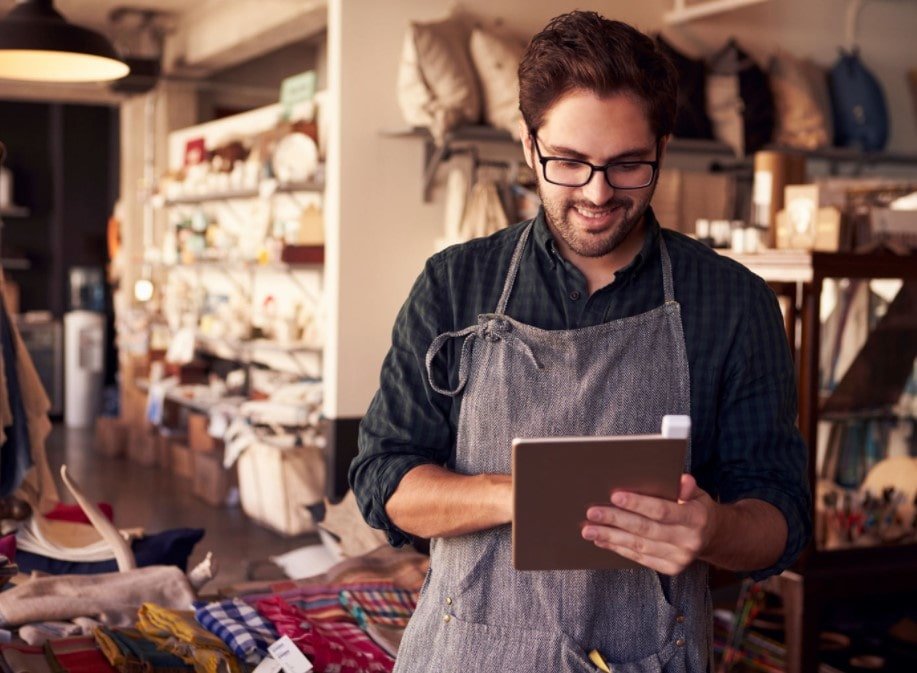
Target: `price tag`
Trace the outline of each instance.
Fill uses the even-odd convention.
[[[314,670],[311,663],[288,636],[284,636],[269,646],[268,650],[271,655],[282,667],[284,673],[308,673]]]

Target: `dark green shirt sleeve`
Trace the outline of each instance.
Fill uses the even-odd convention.
[[[392,344],[381,369],[380,387],[359,427],[359,453],[350,466],[349,481],[363,515],[369,525],[384,531],[393,546],[400,546],[410,541],[410,536],[398,528],[386,514],[385,505],[405,474],[414,467],[423,464],[445,465],[449,459],[453,440],[449,419],[453,399],[437,393],[430,387],[425,364],[426,351],[437,335],[452,328],[444,326],[441,318],[448,303],[434,257],[428,261],[396,319],[392,335]],[[437,373],[445,378],[446,367],[437,367]],[[441,386],[446,381],[436,378]]]
[[[773,566],[750,573],[752,579],[759,580],[785,570],[798,556],[811,536],[811,497],[806,470],[808,451],[795,424],[797,396],[795,373],[776,297],[767,285],[759,279],[749,285],[744,318],[726,363],[723,392],[717,413],[719,427],[718,482],[721,502],[728,503],[743,499],[759,499],[776,507],[786,519],[789,536],[783,554]]]

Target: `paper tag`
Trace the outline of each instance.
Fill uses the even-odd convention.
[[[268,651],[275,660],[281,664],[284,673],[308,673],[314,669],[311,663],[288,636],[284,636],[269,646]]]
[[[272,658],[268,657],[263,660],[254,670],[252,673],[283,673],[283,667],[281,663]]]

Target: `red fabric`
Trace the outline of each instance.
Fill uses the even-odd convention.
[[[0,555],[6,556],[11,561],[15,561],[16,549],[16,537],[14,532],[8,535],[0,537]]]
[[[82,509],[78,504],[71,504],[57,503],[54,509],[44,515],[48,519],[80,523],[91,524]],[[97,503],[98,508],[109,520],[113,522],[113,507],[108,503]]]
[[[272,623],[280,635],[288,635],[313,664],[317,673],[391,673],[395,660],[381,649],[352,621],[313,621],[306,612],[275,596],[257,602],[256,609],[263,617]]]
[[[89,636],[79,636],[78,637],[50,640],[45,645],[46,656],[55,660],[59,667],[63,669],[68,673],[117,673],[99,649],[93,637]]]

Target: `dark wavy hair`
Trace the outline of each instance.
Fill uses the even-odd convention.
[[[551,106],[564,95],[577,89],[591,91],[600,96],[629,93],[643,102],[652,129],[657,138],[672,133],[676,113],[677,73],[669,58],[658,49],[654,40],[627,24],[607,19],[596,12],[574,11],[555,17],[530,42],[519,65],[520,109],[529,130],[538,130]]]

